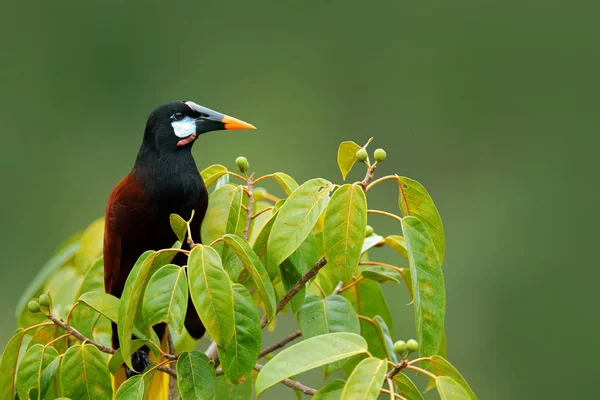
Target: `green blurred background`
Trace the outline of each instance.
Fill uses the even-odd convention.
[[[594,343],[600,326],[596,284],[600,275],[593,249],[599,218],[589,185],[596,183],[598,132],[598,12],[575,2],[543,1],[443,1],[426,3],[392,0],[368,2],[351,0],[301,2],[281,1],[173,2],[70,1],[3,5],[0,15],[0,115],[2,195],[0,199],[2,274],[0,343],[5,344],[14,328],[13,310],[21,292],[61,241],[102,214],[111,187],[132,168],[147,116],[153,107],[171,99],[188,99],[251,122],[260,129],[252,132],[214,132],[201,137],[193,151],[200,168],[218,162],[233,168],[234,158],[244,154],[259,174],[281,169],[302,181],[319,175],[340,182],[335,155],[340,140],[363,142],[375,135],[371,150],[382,146],[389,155],[377,174],[399,173],[420,181],[431,193],[443,217],[447,240],[447,255],[444,270],[448,294],[447,323],[449,359],[462,371],[481,399],[596,398]],[[402,289],[385,286],[396,320],[396,339],[414,336],[411,309]],[[371,197],[370,206],[395,212],[397,189],[391,184],[378,187]],[[399,225],[375,217],[369,221],[382,234],[398,233]],[[271,389],[264,398],[294,398],[288,388]],[[359,167],[350,175],[353,180],[363,177]],[[391,253],[383,253],[383,261],[395,261]]]

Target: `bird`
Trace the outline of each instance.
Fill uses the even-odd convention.
[[[200,227],[208,206],[208,193],[191,151],[193,145],[201,134],[212,131],[240,129],[256,129],[253,125],[202,106],[192,101],[181,100],[168,102],[154,109],[147,120],[141,145],[131,172],[116,184],[109,196],[106,207],[103,251],[104,257],[104,280],[106,293],[120,298],[127,278],[137,260],[145,251],[170,248],[177,239],[170,226],[170,215],[174,213],[186,219],[194,215],[190,225],[193,243],[201,243]],[[193,338],[198,339],[206,332],[190,298],[185,319],[185,328]],[[132,357],[133,371],[125,368],[125,378],[145,369],[150,363],[147,348],[141,348]],[[116,350],[119,346],[117,327],[113,323],[112,332],[112,345]],[[153,327],[160,338],[164,338],[166,333],[165,323]],[[184,265],[185,261],[180,254],[172,262],[178,265]]]

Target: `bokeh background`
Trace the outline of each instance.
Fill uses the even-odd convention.
[[[15,327],[13,311],[20,294],[61,241],[103,214],[105,201],[113,185],[130,170],[139,146],[146,117],[154,106],[172,99],[189,99],[253,123],[260,129],[252,132],[217,132],[203,136],[193,151],[200,168],[216,162],[233,167],[234,158],[245,154],[258,174],[281,170],[302,181],[318,176],[341,182],[334,155],[341,140],[361,142],[375,136],[371,149],[386,148],[389,157],[377,173],[399,173],[420,181],[431,193],[441,213],[447,237],[447,256],[444,270],[448,295],[447,324],[449,359],[461,370],[481,399],[596,398],[598,313],[597,208],[598,91],[597,11],[577,2],[523,0],[511,1],[324,1],[124,2],[112,0],[4,4],[0,13],[1,265],[0,343],[3,347]],[[396,339],[414,337],[411,309],[401,291],[385,287],[396,318]],[[397,188],[392,184],[374,189],[371,206],[396,211]],[[398,233],[398,225],[383,219],[371,219],[379,234]],[[270,390],[263,398],[294,398],[288,388]],[[357,167],[350,178],[359,179],[364,173]],[[384,260],[392,261],[393,254],[383,253]]]

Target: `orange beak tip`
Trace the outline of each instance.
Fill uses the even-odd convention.
[[[224,116],[221,122],[223,122],[226,130],[244,129],[247,130],[254,130],[257,128],[254,126],[246,122],[233,117],[228,116]]]

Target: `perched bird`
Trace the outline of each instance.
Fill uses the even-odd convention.
[[[191,152],[192,145],[200,135],[210,131],[236,129],[255,129],[253,125],[201,106],[191,101],[173,101],[158,107],[150,115],[147,121],[142,143],[132,171],[113,188],[107,203],[105,219],[104,246],[104,275],[106,292],[120,298],[128,275],[140,255],[147,250],[157,250],[171,247],[177,239],[170,226],[170,214],[175,213],[188,220],[194,210],[194,217],[191,224],[192,238],[195,243],[201,243],[200,226],[207,208],[208,194]],[[204,334],[205,330],[190,299],[184,325],[192,337],[199,338]],[[142,348],[131,357],[135,371],[142,371],[149,364],[147,348]],[[114,349],[120,347],[116,326],[114,324],[112,337]],[[162,324],[154,327],[161,340],[167,331]],[[182,265],[185,260],[180,260],[176,257],[173,263]],[[127,370],[127,375],[132,375],[132,371]]]

